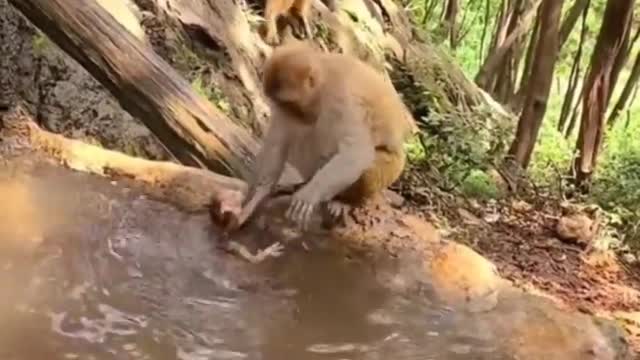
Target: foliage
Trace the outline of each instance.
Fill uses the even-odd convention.
[[[204,83],[203,76],[199,74],[192,82],[192,86],[196,92],[203,96],[209,100],[214,104],[222,111],[228,114],[231,110],[231,106],[221,90],[214,86],[205,86]]]
[[[478,170],[474,170],[463,180],[461,188],[463,194],[469,197],[479,198],[484,200],[495,199],[500,196],[499,190],[490,175],[485,172]]]
[[[46,48],[47,48],[51,46],[51,42],[46,35],[39,31],[38,31],[33,35],[32,40],[32,45],[34,53],[39,56],[43,54]]]
[[[467,177],[474,172],[488,169],[503,153],[512,130],[512,119],[499,113],[492,106],[476,99],[466,98],[467,89],[457,89],[456,81],[451,74],[455,71],[451,63],[437,63],[438,56],[415,65],[412,71],[405,71],[401,64],[394,64],[391,78],[410,106],[421,130],[419,137],[406,147],[410,161],[426,168],[434,175],[435,185],[446,191],[462,191],[461,186]]]
[[[620,218],[629,241],[632,237],[640,245],[640,185],[640,108],[640,104],[633,101],[616,125],[607,133],[604,147],[600,156],[590,199]],[[490,179],[483,171],[498,160],[499,153],[486,154],[487,144],[477,140],[477,128],[457,128],[451,125],[459,114],[446,106],[438,106],[441,97],[429,91],[424,91],[420,93],[436,110],[429,117],[423,149],[417,151],[414,143],[408,151],[413,158],[420,157],[432,168],[445,175],[449,183],[461,185],[462,192],[470,196],[484,197],[492,193]],[[410,0],[407,8],[412,12],[414,19],[441,49],[448,52],[462,68],[468,78],[474,78],[489,49],[498,13],[502,0],[459,0],[460,10],[457,24],[462,35],[455,49],[451,48],[442,21],[443,11],[447,1],[429,0]],[[556,65],[553,84],[543,124],[528,173],[536,184],[550,188],[568,190],[565,182],[574,154],[576,130],[567,138],[556,129],[572,66],[579,44],[582,21],[581,17],[560,52]],[[587,29],[580,62],[582,71],[581,79],[589,65],[605,8],[606,0],[592,0],[589,12],[585,22]],[[633,60],[640,49],[640,44],[636,43],[618,80],[611,99],[610,108],[614,104],[628,77]],[[574,2],[566,2],[563,12],[567,12]],[[639,26],[636,19],[631,33]],[[513,131],[506,136],[511,141]],[[640,10],[640,4],[636,3],[636,10]]]

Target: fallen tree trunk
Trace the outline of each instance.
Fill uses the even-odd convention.
[[[2,118],[2,135],[1,140],[14,139],[26,140],[29,147],[38,150],[55,159],[71,169],[109,177],[118,180],[133,180],[143,184],[147,193],[158,200],[168,202],[186,211],[202,211],[207,210],[213,199],[224,199],[225,204],[239,207],[246,190],[246,184],[241,180],[224,176],[202,169],[183,166],[171,162],[153,161],[132,157],[116,151],[108,150],[42,130],[23,107],[19,106]]]
[[[223,114],[206,100],[194,92],[189,85],[175,70],[129,32],[94,0],[79,0],[71,2],[62,0],[10,0],[11,4],[19,10],[61,48],[81,64],[119,100],[124,109],[140,119],[160,140],[178,160],[185,164],[197,166],[205,166],[220,172],[244,176],[248,174],[250,160],[257,150],[257,141],[248,131],[234,124]]]

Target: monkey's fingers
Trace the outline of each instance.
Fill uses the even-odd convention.
[[[311,216],[314,209],[314,205],[306,202],[300,201],[300,205],[298,206],[297,210],[293,215],[292,219],[297,225],[301,230],[306,231],[309,226]]]
[[[301,220],[302,228],[304,231],[308,230],[311,221],[311,217],[313,213],[313,211],[315,207],[313,204],[307,204],[309,203],[305,204],[301,215]]]
[[[287,219],[303,230],[304,230],[304,216],[306,209],[307,204],[303,201],[299,199],[293,199],[289,208],[286,214]]]
[[[291,221],[295,221],[295,219],[300,210],[302,203],[298,200],[294,198],[291,202],[285,214],[286,218]]]

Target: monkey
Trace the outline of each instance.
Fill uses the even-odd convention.
[[[304,34],[307,39],[311,39],[311,28],[309,22],[309,12],[312,4],[312,0],[266,0],[265,9],[265,25],[262,30],[265,40],[269,45],[274,46],[280,43],[280,38],[278,30],[278,21],[281,16],[287,17],[287,19],[295,19],[298,24],[298,28],[302,28]]]
[[[321,0],[321,1],[330,11],[331,12],[335,12],[338,8],[337,0]]]
[[[273,192],[287,162],[299,172],[305,182],[293,195],[285,216],[306,231],[312,212],[322,203],[333,218],[342,215],[353,206],[360,206],[393,183],[400,175],[405,165],[404,141],[414,132],[415,123],[392,84],[371,66],[350,55],[322,52],[301,41],[277,47],[263,66],[263,90],[270,104],[271,121],[264,138],[262,147],[255,161],[254,174],[249,184],[249,189],[241,210],[228,229],[242,225],[262,201]]]
[[[281,16],[285,16],[288,20],[295,19],[299,31],[301,27],[306,39],[311,39],[312,35],[312,31],[309,22],[309,14],[313,0],[266,0],[265,9],[265,24],[261,31],[265,40],[269,45],[274,46],[281,43],[278,28],[278,20]],[[320,0],[331,12],[335,12],[338,8],[337,0]]]

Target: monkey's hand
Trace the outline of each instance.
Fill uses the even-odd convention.
[[[304,231],[308,229],[311,217],[315,209],[319,199],[314,195],[314,191],[309,191],[309,187],[305,186],[293,195],[289,206],[285,214],[286,218],[295,223]]]
[[[242,211],[243,194],[238,191],[221,191],[214,196],[210,205],[210,215],[213,222],[225,228],[229,227],[231,223],[235,223],[235,220]]]

